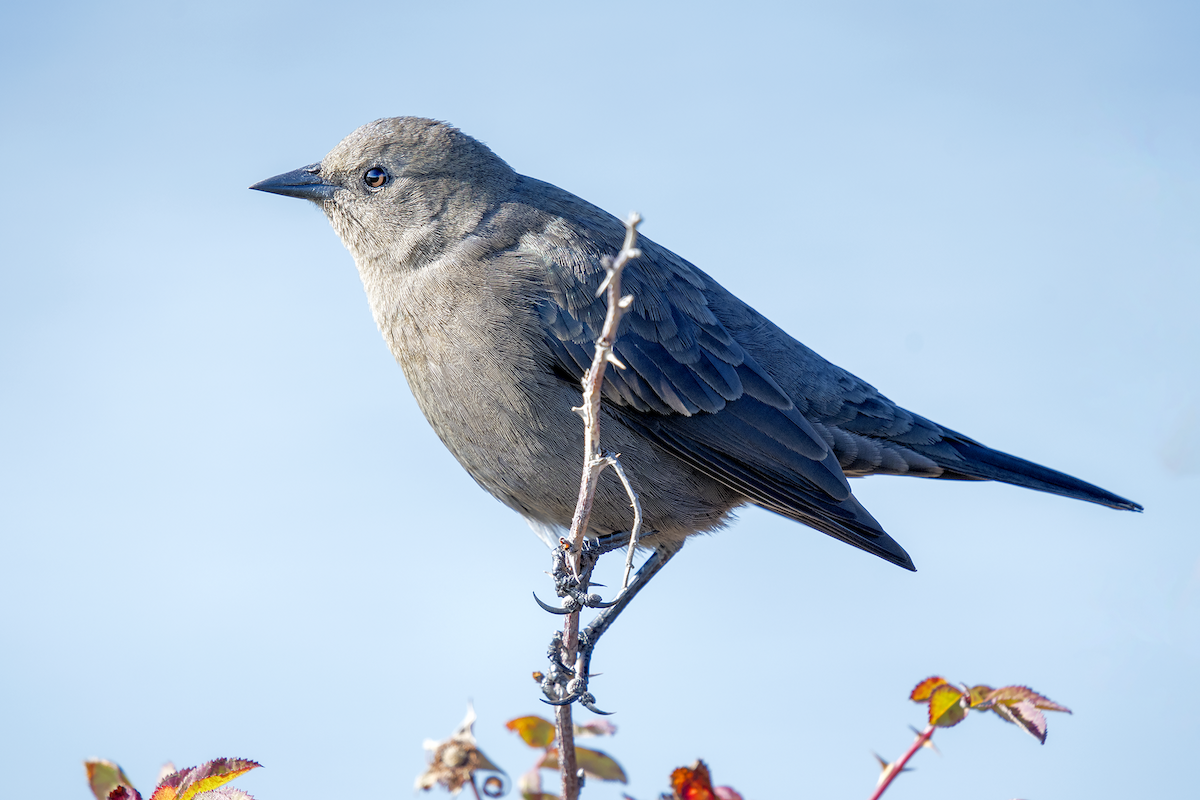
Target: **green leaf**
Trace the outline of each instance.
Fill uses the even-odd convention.
[[[603,752],[586,748],[576,747],[577,764],[590,776],[603,780],[627,783],[627,777],[618,763]]]
[[[89,784],[94,796],[97,800],[108,800],[109,794],[120,785],[133,790],[133,784],[124,773],[120,766],[113,762],[101,759],[90,759],[84,762]]]
[[[556,726],[550,721],[538,716],[530,715],[508,721],[505,725],[511,731],[515,731],[530,747],[543,748],[550,746],[554,741],[556,736]]]
[[[992,687],[984,685],[976,685],[970,689],[969,698],[970,696],[970,706],[973,708],[977,707],[984,703],[988,702],[988,697],[993,691]]]
[[[576,747],[576,759],[578,766],[584,770],[586,774],[597,779],[627,783],[626,775],[616,761],[602,752],[580,747]],[[558,757],[558,749],[547,751],[545,759],[541,763],[542,768],[554,770],[560,769]]]

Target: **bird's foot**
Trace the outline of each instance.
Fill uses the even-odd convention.
[[[590,664],[594,650],[600,638],[634,597],[678,550],[681,543],[657,548],[639,569],[631,582],[619,592],[612,602],[605,605],[595,619],[578,633],[578,643],[572,654],[565,649],[563,632],[556,632],[548,649],[549,671],[542,675],[541,686],[549,705],[566,705],[577,701],[591,712],[603,715],[608,713],[595,708],[595,698],[588,689],[588,681],[591,676]],[[564,599],[564,606],[577,602],[569,596]],[[544,608],[559,613],[558,609],[542,604]],[[568,666],[573,657],[574,665]]]
[[[605,602],[599,594],[588,591],[590,576],[600,556],[625,546],[629,539],[629,533],[618,533],[584,541],[578,555],[578,570],[573,568],[569,559],[569,545],[563,539],[560,547],[553,551],[554,567],[551,575],[554,581],[557,595],[563,600],[558,608],[541,601],[534,593],[534,599],[542,609],[554,614],[566,615],[584,608],[603,609],[611,607],[617,601]]]
[[[613,712],[606,712],[597,708],[595,696],[588,690],[588,671],[594,644],[585,633],[581,633],[576,660],[578,670],[570,668],[563,662],[563,634],[556,631],[547,652],[550,668],[542,677],[541,688],[546,697],[543,702],[555,706],[562,706],[577,702],[593,713],[600,715],[609,715]]]

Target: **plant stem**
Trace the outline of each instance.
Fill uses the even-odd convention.
[[[613,350],[621,318],[633,299],[621,296],[621,273],[627,262],[641,254],[635,247],[640,215],[632,214],[626,224],[626,237],[621,250],[611,264],[606,264],[607,276],[599,289],[608,295],[606,320],[596,343],[593,363],[584,380],[583,401],[579,410],[585,424],[585,452],[579,493],[568,542],[567,566],[582,580],[581,591],[587,592],[588,574],[581,574],[579,554],[587,529],[599,477],[604,468],[615,463],[615,459],[605,459],[601,453],[599,424],[604,372],[613,357]],[[563,800],[577,800],[580,791],[571,705],[556,707],[556,724]],[[579,610],[566,616],[564,622],[562,652],[564,663],[576,670],[576,678],[586,680],[587,676],[577,674],[583,666],[578,658]],[[635,496],[636,522],[631,538],[631,552],[640,524],[640,509]],[[622,480],[632,493],[627,480],[621,471]]]
[[[556,706],[556,725],[558,736],[558,753],[562,786],[562,800],[578,800],[580,789],[576,756],[571,705]]]
[[[915,754],[931,737],[935,729],[933,725],[929,725],[926,729],[920,732],[911,746],[900,758],[885,767],[875,790],[868,800],[878,800],[894,779],[905,767],[907,763]]]

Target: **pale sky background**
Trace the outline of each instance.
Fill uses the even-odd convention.
[[[352,261],[321,214],[303,202],[246,191],[250,183],[318,160],[348,132],[377,117],[415,113],[447,120],[488,143],[518,171],[555,183],[619,215],[639,209],[645,235],[682,254],[810,346],[912,410],[999,448],[1074,474],[1145,504],[1140,516],[1004,486],[880,478],[856,482],[856,493],[918,564],[913,575],[781,518],[750,509],[731,530],[691,542],[600,645],[593,688],[620,732],[600,746],[625,765],[637,800],[657,798],[673,768],[700,757],[747,798],[866,798],[878,774],[871,752],[898,757],[924,719],[906,692],[931,673],[970,683],[1026,683],[1076,711],[1052,717],[1046,746],[987,714],[934,736],[943,756],[922,752],[889,798],[1194,797],[1200,734],[1200,535],[1194,510],[1200,488],[1200,9],[1187,2],[507,3],[360,3],[13,3],[0,12],[3,177],[0,312],[0,765],[5,797],[85,798],[84,757],[116,759],[146,793],[163,760],[185,766],[223,755],[253,758],[267,766],[236,783],[260,800],[410,796],[426,739],[447,736],[474,699],[482,748],[515,777],[533,761],[503,721],[547,709],[530,677],[556,624],[529,596],[551,597],[547,553],[518,516],[481,492],[434,437],[373,325]],[[618,789],[591,784],[585,797],[617,798]]]

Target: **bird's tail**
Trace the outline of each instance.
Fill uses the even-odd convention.
[[[961,456],[963,461],[950,463],[940,461],[946,472],[940,477],[952,479],[992,480],[1116,508],[1141,512],[1144,508],[1139,504],[1069,475],[987,447],[964,437],[964,439],[948,441]]]

